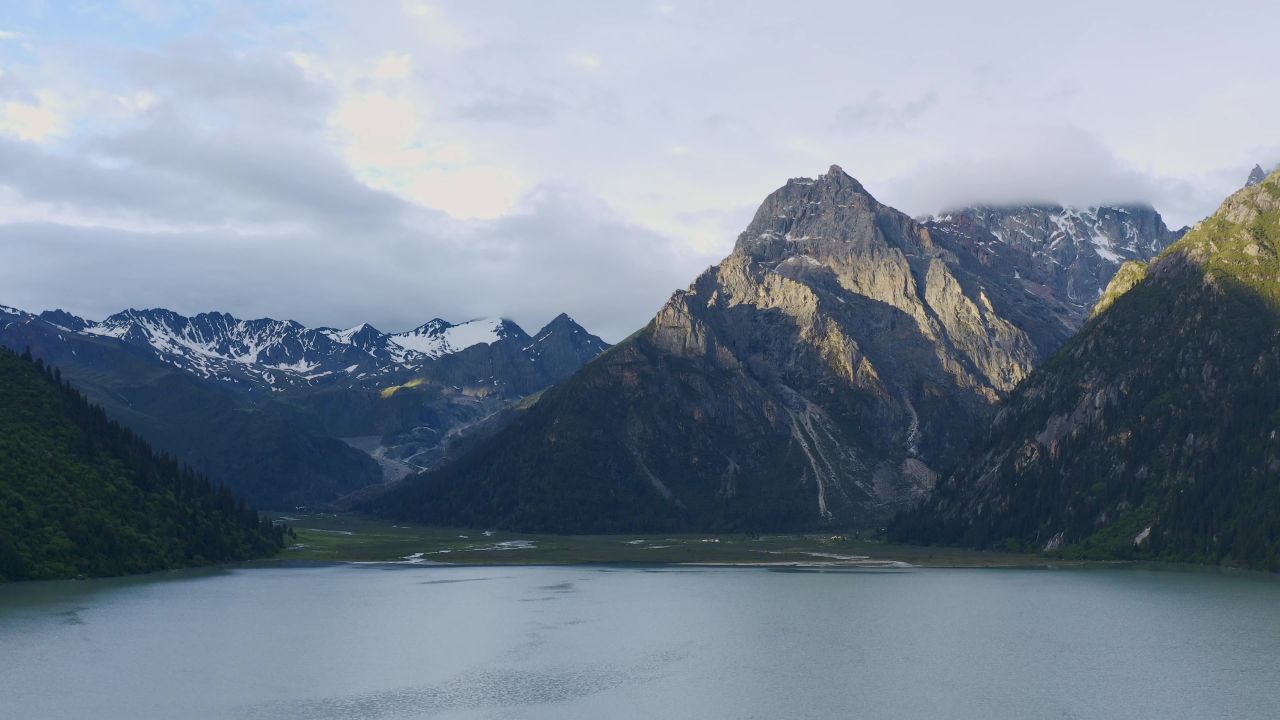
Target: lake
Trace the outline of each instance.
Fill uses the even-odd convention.
[[[261,718],[356,719],[427,718],[937,718],[1008,719],[1276,717],[1280,703],[1280,579],[1256,574],[1133,568],[828,570],[656,567],[436,567],[381,565],[337,565],[193,571],[138,578],[0,585],[0,717],[24,719]]]

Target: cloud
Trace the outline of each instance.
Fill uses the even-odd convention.
[[[366,92],[346,95],[332,117],[332,123],[345,134],[349,159],[358,167],[415,164],[420,161],[405,151],[411,149],[423,131],[424,121],[421,109],[408,97],[377,92]]]
[[[938,101],[937,92],[929,91],[899,103],[887,101],[880,92],[876,91],[856,102],[841,106],[836,113],[836,126],[841,129],[857,131],[885,128],[904,129],[934,107]]]
[[[57,151],[28,142],[0,139],[0,183],[28,201],[49,204],[66,212],[91,214],[105,222],[113,218],[144,218],[176,227],[245,224],[296,223],[342,226],[377,224],[405,208],[402,200],[358,182],[343,162],[323,149],[289,139],[200,130],[180,121],[178,112],[158,111],[151,113],[146,124],[122,133],[89,139],[72,151]]]
[[[373,77],[381,79],[406,79],[412,74],[412,60],[409,55],[400,53],[387,53],[378,59],[373,70]]]
[[[597,71],[602,65],[602,61],[600,57],[590,53],[576,52],[568,55],[566,59],[573,66],[589,71]]]
[[[82,132],[59,147],[0,135],[0,282],[8,304],[37,309],[61,307],[97,318],[126,307],[165,306],[187,313],[219,308],[244,316],[288,317],[314,325],[348,325],[366,321],[391,329],[409,328],[438,315],[456,321],[480,315],[506,315],[534,329],[560,312],[568,312],[599,334],[617,340],[645,321],[673,289],[687,284],[691,273],[681,261],[679,242],[629,221],[590,193],[553,183],[530,190],[527,181],[507,168],[475,162],[464,146],[429,139],[429,115],[409,95],[369,88],[362,93],[330,85],[323,73],[307,71],[290,56],[233,52],[219,44],[196,38],[163,50],[124,53],[119,60],[127,75],[110,97],[130,106],[131,120]]]
[[[405,215],[400,222],[368,228],[357,239],[337,231],[261,234],[225,230],[137,231],[47,223],[0,224],[0,243],[7,260],[0,268],[0,286],[7,289],[3,303],[37,310],[61,306],[90,317],[100,317],[126,307],[163,306],[187,313],[220,308],[241,316],[297,319],[307,324],[343,326],[368,321],[384,329],[407,329],[438,315],[456,321],[482,315],[510,316],[531,331],[560,312],[568,312],[590,329],[613,341],[622,338],[654,313],[667,294],[691,279],[675,260],[676,249],[668,238],[631,224],[596,199],[565,188],[545,187],[527,196],[519,211],[492,221],[459,223],[437,215]],[[25,281],[35,275],[41,283]]]
[[[617,338],[643,323],[668,294],[729,249],[759,200],[787,179],[841,163],[888,203],[917,214],[971,202],[1151,202],[1175,225],[1210,212],[1256,162],[1275,159],[1276,93],[1267,93],[1270,37],[1280,11],[1252,6],[1214,10],[1185,0],[1151,8],[1101,3],[1012,14],[998,3],[936,4],[926,23],[898,4],[857,5],[821,0],[806,14],[780,3],[731,14],[709,3],[621,3],[403,2],[195,4],[149,23],[108,4],[87,15],[51,4],[42,15],[16,6],[6,28],[24,33],[17,42],[0,42],[0,194],[2,303],[71,306],[98,315],[134,303],[209,308],[335,324],[365,320],[395,328],[430,317],[506,313],[532,325],[563,309]],[[1110,21],[1083,35],[1075,30],[1079,14],[1104,12]],[[1170,37],[1208,38],[1194,61]],[[849,42],[849,27],[884,29]]]
[[[530,126],[544,126],[555,118],[560,109],[560,105],[552,96],[522,92],[516,93],[495,93],[486,95],[467,102],[455,111],[456,120],[483,123],[500,123]]]
[[[401,4],[412,24],[412,28],[421,39],[434,47],[449,51],[458,51],[473,47],[477,42],[476,38],[453,21],[437,4],[423,0],[404,0]],[[368,12],[368,7],[361,6],[356,11],[362,14]]]
[[[33,102],[14,100],[0,104],[0,132],[26,140],[42,141],[64,133],[64,118],[55,110],[53,97],[47,93],[39,93]]]
[[[948,147],[947,155],[927,160],[889,182],[889,193],[902,206],[916,212],[927,212],[975,204],[1055,203],[1083,205],[1148,201],[1155,194],[1155,184],[1149,176],[1126,165],[1094,135],[1070,126],[1008,128],[997,137],[956,138]]]

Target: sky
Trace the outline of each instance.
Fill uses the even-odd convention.
[[[1242,183],[1253,164],[1280,164],[1280,102],[1273,54],[1280,4],[1264,2],[899,2],[536,2],[385,0],[43,2],[6,0],[0,8],[0,303],[37,311],[59,307],[96,320],[126,307],[165,307],[186,313],[214,310],[342,328],[367,321],[387,332],[407,329],[433,318],[511,317],[531,332],[562,311],[611,342],[642,326],[671,294],[728,253],[761,199],[792,177],[815,176],[838,163],[882,201],[916,216],[970,203],[1151,203],[1176,227],[1203,218]]]

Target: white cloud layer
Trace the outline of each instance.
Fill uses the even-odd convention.
[[[686,1],[652,4],[456,2],[249,4],[210,0],[138,14],[129,5],[59,6],[8,13],[0,49],[0,302],[36,309],[60,306],[95,317],[128,306],[162,305],[189,312],[213,308],[335,326],[364,320],[394,330],[429,319],[504,314],[532,327],[565,310],[613,341],[641,325],[668,295],[726,252],[761,198],[790,176],[813,175],[838,162],[887,203],[917,215],[963,204],[1149,202],[1177,226],[1209,213],[1255,163],[1280,163],[1270,30],[1280,21],[1280,5],[1242,4],[1207,9],[1198,3],[1036,5],[999,2],[870,5],[821,0],[801,6]]]

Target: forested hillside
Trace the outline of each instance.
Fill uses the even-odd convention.
[[[272,525],[222,487],[214,487],[207,479],[154,450],[131,431],[108,419],[104,412],[62,381],[60,373],[31,358],[0,349],[0,581],[118,575],[247,559],[270,554],[282,546],[286,529]]]

